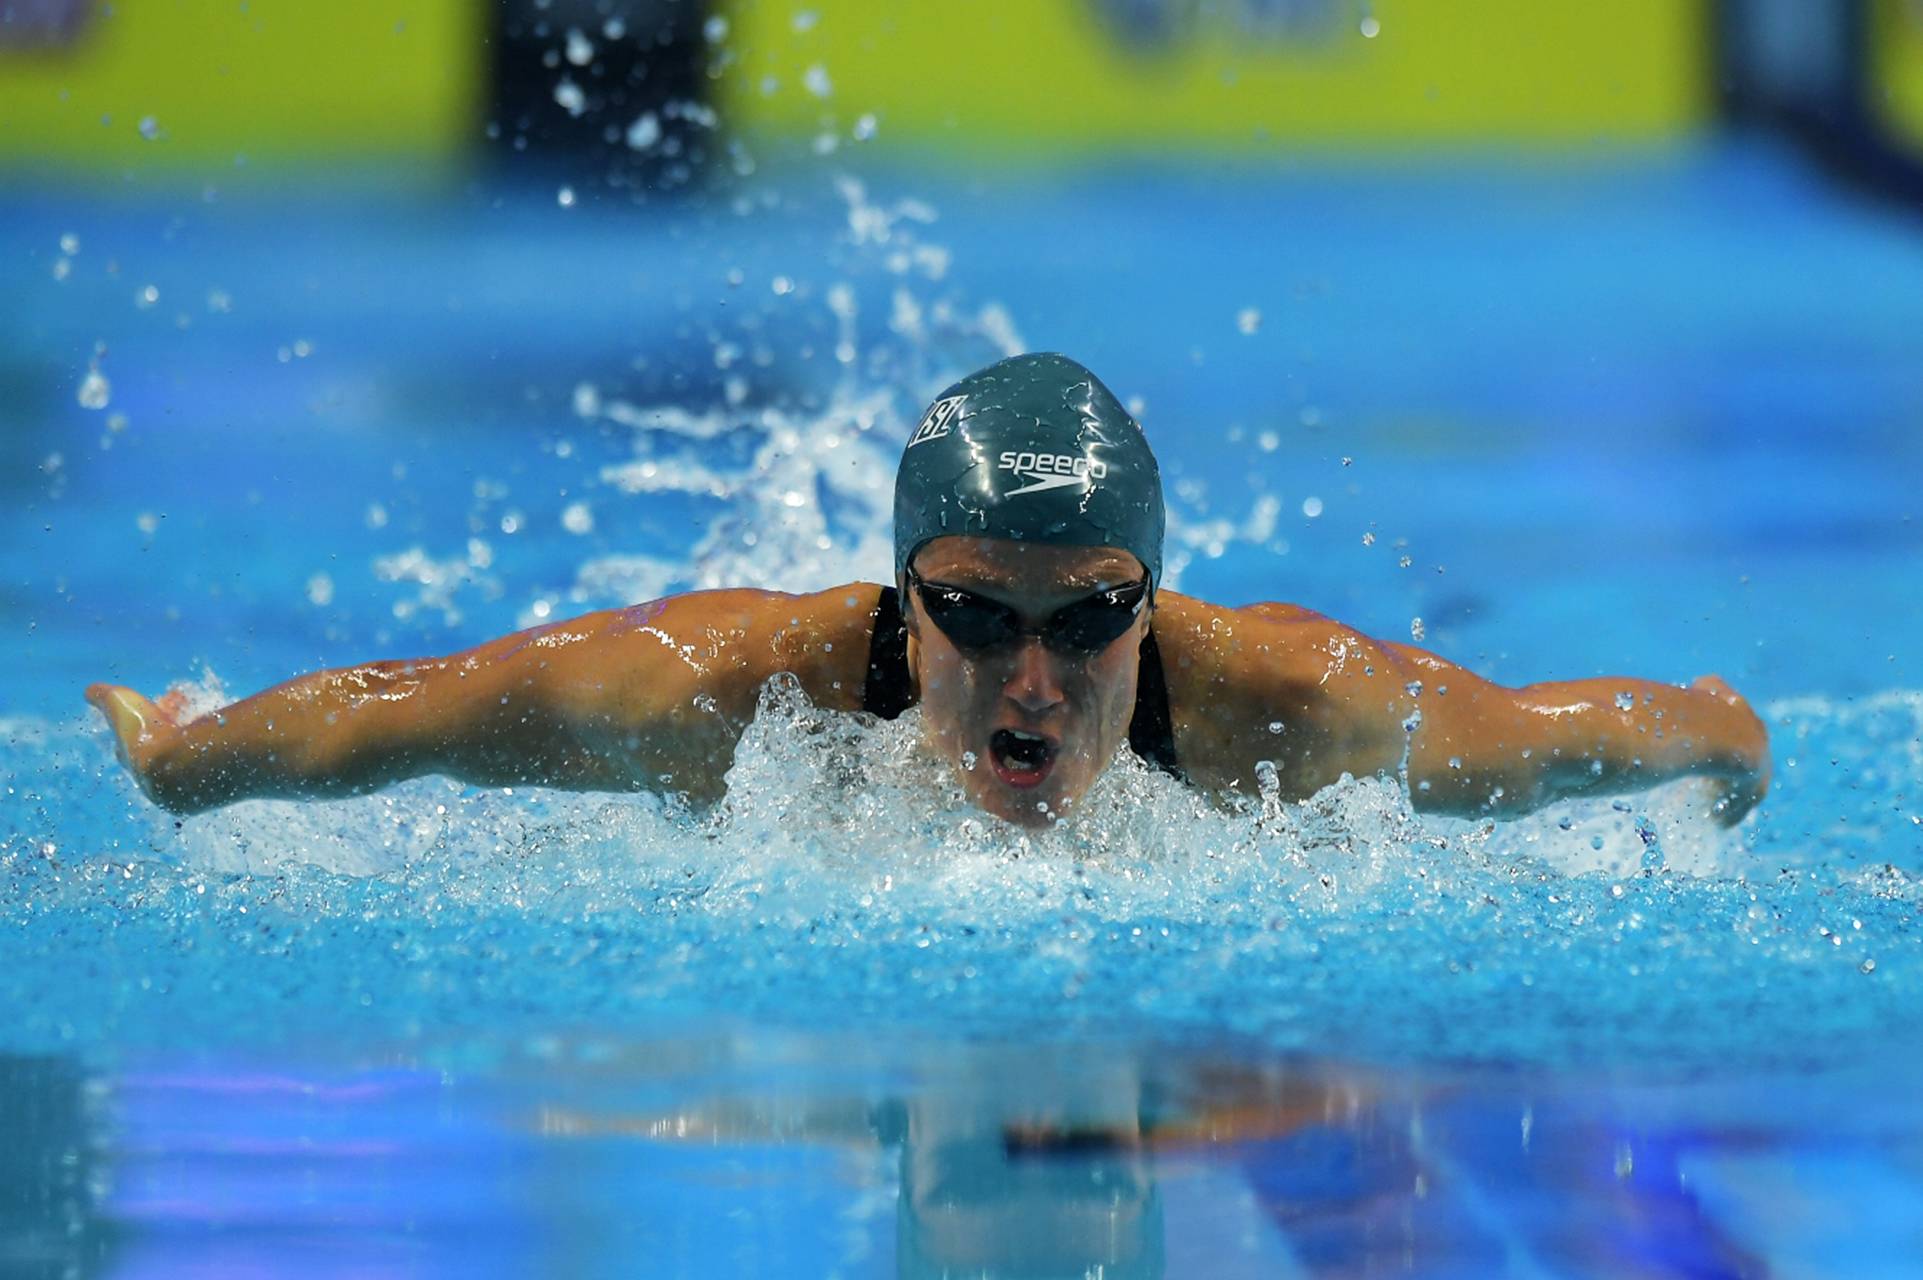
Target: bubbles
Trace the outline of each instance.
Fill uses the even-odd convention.
[[[565,185],[558,189],[556,197],[558,206],[565,209],[574,207],[576,200],[576,194],[573,187]]]
[[[877,117],[872,113],[862,113],[856,120],[852,130],[852,135],[856,141],[865,142],[871,140],[876,136],[878,129]]]
[[[832,82],[825,67],[820,64],[813,64],[806,69],[803,76],[803,85],[808,93],[818,99],[825,99],[831,96],[833,92]]]
[[[1262,319],[1262,314],[1259,309],[1252,307],[1245,307],[1236,314],[1236,324],[1238,331],[1244,335],[1255,335],[1259,330]]]
[[[595,58],[595,48],[592,42],[580,29],[571,27],[566,31],[564,47],[564,56],[569,63],[576,67],[587,67]]]
[[[627,147],[639,151],[645,151],[655,146],[662,138],[662,129],[659,119],[653,111],[641,113],[628,128],[625,137]]]
[[[90,365],[79,386],[76,395],[77,402],[82,408],[95,411],[104,410],[111,403],[111,385],[96,363]]]
[[[1361,20],[1359,26],[1360,34],[1367,39],[1375,39],[1380,33],[1381,27],[1379,21],[1372,15],[1366,15]]]
[[[160,140],[164,135],[159,123],[155,117],[149,115],[138,119],[137,130],[141,138],[150,142]]]
[[[565,507],[560,518],[563,529],[571,534],[584,535],[593,531],[595,522],[592,511],[586,502],[576,501]]]
[[[587,110],[587,100],[585,91],[570,78],[564,78],[556,84],[553,93],[554,101],[564,109],[571,117],[578,118]]]
[[[1410,634],[1413,642],[1420,643],[1426,639],[1426,627],[1423,619],[1419,616],[1411,618],[1410,627]]]
[[[306,583],[305,593],[309,603],[317,607],[326,607],[332,603],[335,595],[335,585],[331,576],[325,573],[318,573],[311,576]]]
[[[730,29],[729,23],[726,17],[719,15],[715,15],[708,18],[703,25],[703,35],[709,44],[720,44],[726,39]]]
[[[160,298],[160,293],[156,285],[148,284],[137,290],[134,299],[136,307],[143,310],[150,309],[157,304]]]
[[[1324,504],[1320,497],[1312,495],[1304,499],[1301,507],[1302,513],[1306,518],[1313,519],[1318,518],[1323,514]]]
[[[60,235],[58,242],[60,252],[67,257],[77,256],[81,248],[81,241],[77,234],[69,231]]]

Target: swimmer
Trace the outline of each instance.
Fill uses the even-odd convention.
[[[1514,816],[1567,797],[1635,791],[1683,777],[1703,778],[1715,820],[1734,826],[1764,797],[1771,771],[1766,729],[1742,697],[1713,675],[1685,687],[1617,677],[1504,688],[1421,648],[1373,639],[1305,608],[1272,602],[1225,609],[1161,587],[1164,510],[1159,470],[1140,427],[1094,374],[1059,354],[1028,354],[1001,361],[954,384],[930,406],[906,445],[896,481],[894,584],[852,584],[805,596],[749,589],[697,592],[537,627],[446,657],[380,661],[307,675],[197,718],[185,718],[178,693],[154,702],[127,688],[96,683],[86,696],[108,718],[122,758],[153,802],[186,814],[251,798],[358,795],[406,778],[435,772],[474,784],[679,793],[698,803],[718,799],[737,744],[769,679],[787,672],[818,707],[891,719],[918,705],[926,744],[979,809],[1028,828],[1064,819],[1123,749],[1209,793],[1254,792],[1266,761],[1287,798],[1303,798],[1344,776],[1405,775],[1417,809],[1468,816]]]

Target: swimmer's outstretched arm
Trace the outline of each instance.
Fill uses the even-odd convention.
[[[1747,703],[1717,676],[1704,676],[1686,688],[1641,679],[1609,677],[1507,688],[1485,681],[1433,655],[1392,644],[1422,676],[1421,721],[1411,739],[1408,766],[1411,792],[1418,807],[1462,814],[1516,815],[1568,797],[1638,791],[1682,777],[1704,777],[1713,787],[1711,814],[1720,825],[1733,826],[1749,813],[1766,793],[1771,775],[1767,730]]]
[[[1189,774],[1206,784],[1246,790],[1260,761],[1273,762],[1286,794],[1306,796],[1343,775],[1393,774],[1405,765],[1412,798],[1419,809],[1471,816],[1514,816],[1572,796],[1634,792],[1682,777],[1703,777],[1714,789],[1712,813],[1721,824],[1735,825],[1764,797],[1771,775],[1767,730],[1745,701],[1718,678],[1709,675],[1684,688],[1638,679],[1606,678],[1503,688],[1423,649],[1375,640],[1311,611],[1274,603],[1227,611],[1166,592],[1157,617],[1179,725],[1178,751]]]
[[[315,798],[354,795],[421,774],[439,773],[477,784],[684,792],[699,800],[717,796],[741,731],[752,717],[762,685],[778,671],[794,672],[817,705],[853,710],[859,703],[876,588],[853,586],[808,597],[746,590],[696,593],[531,629],[448,657],[378,662],[306,675],[193,720],[179,721],[179,698],[151,701],[122,686],[93,684],[86,696],[108,718],[121,756],[148,796],[168,809],[189,814],[252,797]]]

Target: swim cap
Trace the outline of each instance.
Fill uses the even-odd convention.
[[[899,576],[920,546],[940,536],[962,535],[1075,546],[1113,546],[1134,554],[1159,584],[1165,516],[1159,469],[1140,427],[1111,392],[1085,367],[1057,353],[1032,353],[1004,359],[957,382],[935,399],[906,445],[895,484],[895,567]]]

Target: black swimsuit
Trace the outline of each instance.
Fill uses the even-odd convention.
[[[884,719],[897,719],[913,702],[907,662],[907,633],[895,587],[883,587],[870,646],[862,708]],[[1181,776],[1175,753],[1166,681],[1152,625],[1141,647],[1136,703],[1129,728],[1129,745],[1144,761],[1177,777]]]

